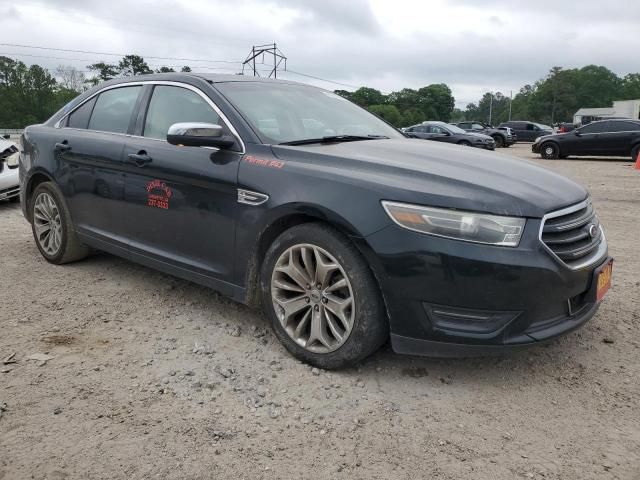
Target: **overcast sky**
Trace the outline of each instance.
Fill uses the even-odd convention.
[[[593,63],[607,66],[620,75],[640,71],[640,1],[560,0],[515,1],[501,0],[223,0],[52,0],[48,1],[0,0],[1,30],[0,42],[102,52],[133,53],[149,56],[235,61],[243,61],[252,45],[276,41],[288,60],[288,69],[355,86],[366,85],[388,92],[406,87],[416,88],[433,83],[447,83],[452,89],[459,108],[478,100],[485,91],[515,92],[523,85],[543,77],[552,66],[578,67]],[[51,68],[63,63],[85,69],[87,64],[102,60],[115,62],[119,57],[0,46],[0,54],[12,54],[27,64],[36,63]],[[231,73],[242,69],[240,64],[146,59],[152,66],[189,64],[196,71]],[[308,82],[330,89],[349,88],[283,73],[282,77]],[[58,59],[30,57],[23,54],[63,57]]]

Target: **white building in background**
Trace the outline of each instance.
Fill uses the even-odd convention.
[[[609,118],[623,118],[640,119],[640,99],[636,100],[614,101],[612,107],[604,108],[581,108],[574,114],[573,123],[576,125],[584,125],[593,121]]]

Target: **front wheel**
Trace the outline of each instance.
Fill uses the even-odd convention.
[[[497,148],[501,148],[505,146],[505,142],[503,137],[499,135],[495,135],[493,138],[495,142],[495,147]]]
[[[632,161],[636,162],[639,160],[640,152],[640,145],[636,145],[632,150],[631,156],[632,160]]]
[[[541,157],[545,159],[557,159],[559,156],[559,150],[558,146],[554,143],[549,142],[544,144],[540,146]]]
[[[471,147],[471,143],[465,140],[463,140],[459,142],[458,141],[458,145],[466,147]]]
[[[293,227],[284,232],[276,239],[267,252],[261,273],[261,286],[263,306],[271,320],[275,334],[291,354],[309,364],[325,369],[343,368],[362,360],[379,348],[388,336],[388,324],[384,306],[377,283],[362,256],[346,237],[327,225],[315,223],[309,223]]]
[[[64,264],[79,260],[87,256],[89,252],[88,247],[81,243],[77,237],[72,221],[61,192],[53,182],[44,182],[37,186],[30,199],[29,210],[32,222],[32,231],[37,246],[43,257],[52,264]]]

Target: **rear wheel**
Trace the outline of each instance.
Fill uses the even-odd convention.
[[[263,306],[271,320],[275,334],[291,354],[305,362],[324,369],[342,368],[360,361],[379,348],[388,336],[388,324],[384,307],[376,281],[360,254],[346,237],[327,225],[311,223],[293,227],[280,235],[270,247],[265,257],[261,274],[261,286]]]
[[[51,263],[58,264],[64,264],[79,260],[87,256],[89,252],[88,247],[81,243],[77,237],[67,208],[62,194],[56,185],[51,182],[45,182],[38,185],[32,195],[30,202],[29,209],[32,222],[32,230],[37,247],[45,259]]]
[[[496,135],[492,137],[494,139],[496,148],[501,148],[505,146],[505,142],[503,137],[500,135]]]
[[[559,149],[556,143],[548,142],[541,145],[540,151],[542,158],[547,159],[557,159],[559,156]]]
[[[632,150],[631,157],[634,162],[638,160],[638,156],[640,155],[640,145],[636,145]]]

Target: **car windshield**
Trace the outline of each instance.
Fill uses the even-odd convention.
[[[460,134],[461,133],[466,134],[467,132],[457,126],[453,125],[447,125],[446,128],[448,130],[452,133]]]
[[[242,81],[236,82],[216,83],[216,87],[237,109],[250,124],[263,143],[274,144],[296,142],[312,139],[322,139],[326,137],[340,137],[354,139],[381,138],[404,138],[401,133],[372,114],[334,93],[310,86],[292,84]]]
[[[536,123],[535,123],[540,129],[545,130],[553,130],[553,128],[547,125]]]

